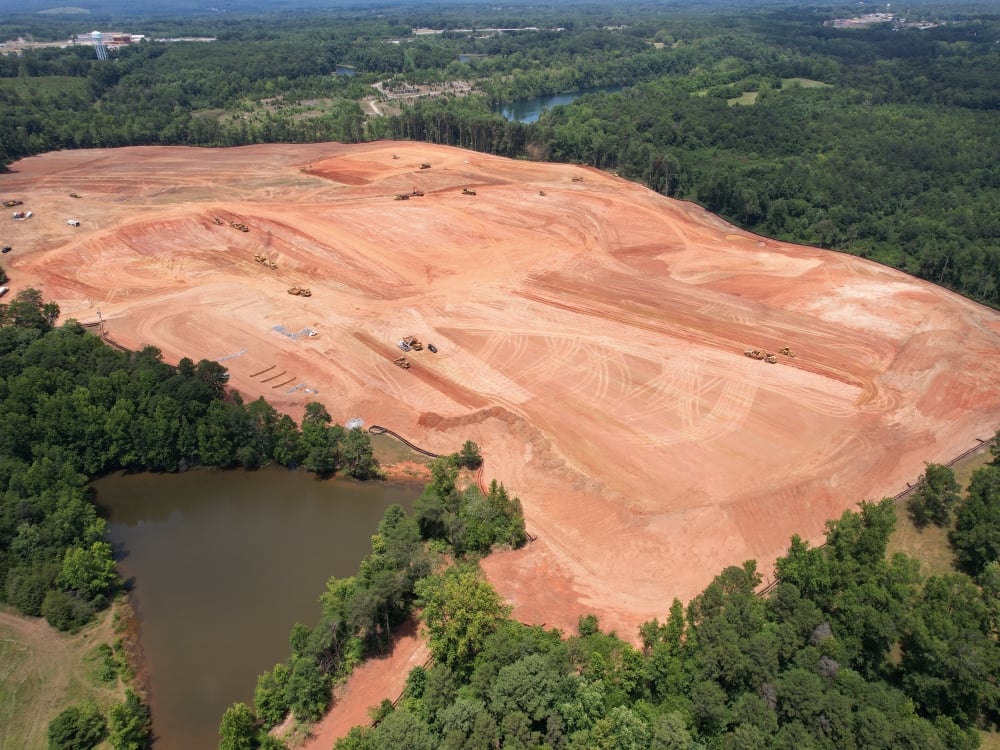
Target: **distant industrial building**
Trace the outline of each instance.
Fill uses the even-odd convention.
[[[140,42],[145,39],[145,35],[134,35],[121,32],[101,32],[95,30],[88,34],[78,35],[72,39],[75,44],[89,44],[94,45],[99,60],[107,60],[111,51],[130,44]]]
[[[74,35],[65,41],[53,42],[38,42],[20,37],[15,40],[0,42],[0,55],[13,54],[17,55],[27,50],[49,47],[65,48],[75,46],[94,46],[98,59],[107,60],[109,53],[122,47],[143,42],[149,38],[144,35],[121,32],[104,32],[95,30],[89,33]],[[216,42],[216,37],[177,37],[175,38],[158,38],[151,40],[158,42]]]
[[[134,43],[140,42],[146,38],[144,35],[137,35],[120,32],[102,32],[94,30],[88,34],[76,35],[75,40],[77,44],[95,44],[99,42],[110,48],[114,48]]]

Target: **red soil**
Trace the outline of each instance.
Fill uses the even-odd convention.
[[[483,567],[522,620],[572,630],[583,612],[634,641],[638,624],[697,594],[724,566],[755,558],[766,575],[794,532],[818,542],[826,521],[865,499],[895,494],[922,473],[924,461],[945,462],[1000,426],[1000,314],[930,284],[856,257],[763,239],[744,232],[701,210],[592,169],[508,160],[422,143],[378,143],[361,145],[261,146],[235,149],[141,148],[53,153],[20,161],[0,181],[3,198],[22,198],[33,219],[6,224],[11,254],[2,257],[14,290],[36,285],[70,317],[92,322],[101,313],[113,338],[130,348],[153,343],[170,362],[182,357],[221,359],[232,375],[231,385],[249,399],[261,395],[298,418],[306,402],[319,399],[340,423],[354,416],[389,427],[429,450],[452,453],[469,438],[483,447],[487,482],[495,477],[521,498],[534,542],[523,550],[493,555]],[[411,333],[440,349],[410,353],[411,369],[395,368],[396,341]],[[743,356],[744,350],[787,346],[798,354],[772,365]],[[290,338],[274,330],[312,327],[318,338]],[[311,287],[309,299],[285,294],[292,285]],[[253,261],[255,252],[277,261],[276,271]],[[396,202],[393,195],[417,189],[426,195]],[[247,234],[229,227],[230,220],[248,224]]]

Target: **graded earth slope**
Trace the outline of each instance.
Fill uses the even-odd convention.
[[[724,566],[755,558],[766,575],[794,532],[819,541],[825,521],[864,499],[894,494],[921,475],[924,461],[944,462],[994,432],[1000,422],[1000,315],[941,289],[860,258],[753,237],[693,205],[671,200],[616,177],[578,167],[514,161],[422,143],[246,147],[233,149],[137,148],[53,153],[20,161],[0,179],[2,197],[22,199],[33,218],[4,224],[12,291],[36,285],[70,317],[89,323],[102,316],[113,339],[130,348],[153,343],[170,362],[182,357],[218,359],[232,372],[231,385],[250,399],[262,395],[299,418],[306,402],[320,400],[339,423],[356,416],[389,427],[426,449],[447,453],[474,439],[486,455],[486,481],[495,477],[522,499],[533,542],[523,550],[493,555],[484,567],[523,620],[572,629],[581,613],[596,612],[605,626],[634,641],[638,625],[699,592]],[[399,339],[412,334],[438,347],[409,353],[410,370],[394,366]],[[744,356],[745,350],[795,350],[773,364]],[[308,287],[310,298],[285,293],[290,287]]]

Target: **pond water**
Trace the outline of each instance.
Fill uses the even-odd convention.
[[[320,616],[318,599],[329,576],[353,576],[361,560],[370,552],[370,540],[386,507],[396,502],[408,510],[422,489],[414,483],[320,481],[310,474],[273,467],[254,472],[193,471],[181,474],[117,474],[94,481],[98,504],[108,512],[110,537],[121,557],[118,568],[134,586],[133,599],[140,621],[140,637],[150,681],[155,750],[209,750],[217,746],[220,715],[235,701],[251,703],[258,673],[289,657],[288,633],[296,621],[313,627]]]
[[[565,105],[586,94],[602,92],[607,93],[616,93],[625,87],[620,86],[597,87],[573,92],[521,99],[495,106],[493,111],[500,114],[509,121],[515,121],[525,123],[533,123],[538,120],[542,112],[553,107]]]

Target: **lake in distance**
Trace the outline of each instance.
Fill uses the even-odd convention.
[[[579,91],[514,100],[513,102],[504,103],[494,107],[494,111],[500,114],[509,121],[515,121],[527,124],[537,122],[542,112],[553,107],[565,105],[586,94],[602,92],[607,93],[616,93],[625,87],[619,86],[596,87]]]
[[[394,502],[409,510],[423,487],[415,483],[355,482],[344,480],[319,481],[312,474],[271,467],[254,472],[192,471],[180,474],[117,474],[94,481],[98,505],[108,513],[109,535],[119,557],[119,572],[134,585],[132,600],[140,620],[140,638],[150,685],[155,750],[211,750],[217,747],[219,722],[226,707],[240,700],[252,707],[257,675],[289,657],[288,632],[297,621],[311,627],[319,621],[319,598],[330,576],[349,577],[371,549],[370,542],[385,509]]]

